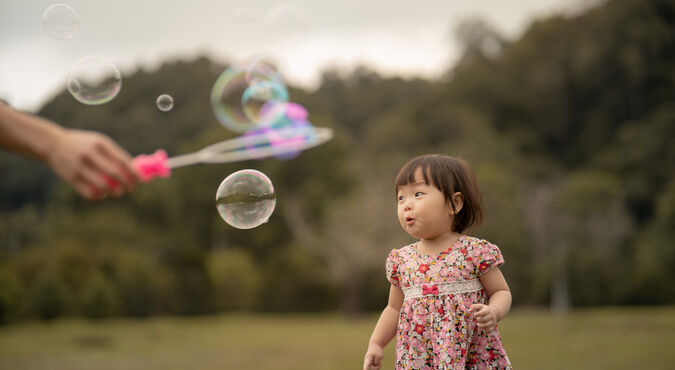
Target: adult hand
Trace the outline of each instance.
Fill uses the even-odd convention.
[[[139,181],[139,177],[131,162],[131,156],[107,136],[96,132],[70,129],[64,129],[56,137],[50,149],[46,154],[46,162],[56,174],[72,185],[81,196],[89,200],[100,200],[109,194],[118,197],[126,193],[132,192]]]
[[[497,315],[494,309],[488,305],[482,304],[474,304],[470,306],[469,312],[477,319],[477,326],[486,332],[490,332],[496,328],[497,322]]]
[[[383,351],[382,347],[376,344],[370,344],[368,348],[367,352],[364,358],[363,370],[378,370],[381,368],[383,355]]]

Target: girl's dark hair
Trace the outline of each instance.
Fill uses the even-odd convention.
[[[452,229],[454,232],[463,233],[466,229],[478,227],[483,221],[483,211],[482,196],[473,171],[466,160],[439,154],[431,154],[416,157],[407,162],[398,173],[395,183],[395,193],[402,186],[413,182],[416,170],[421,169],[426,184],[434,186],[442,192],[450,203],[455,213]],[[451,196],[456,192],[461,192],[463,199],[463,208],[457,213]]]

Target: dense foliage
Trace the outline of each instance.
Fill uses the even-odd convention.
[[[97,318],[113,315],[197,314],[223,310],[265,310],[282,311],[342,309],[349,312],[378,309],[386,302],[387,286],[382,267],[388,251],[410,241],[397,224],[392,185],[397,170],[411,156],[435,151],[467,158],[474,166],[487,204],[487,221],[475,234],[499,244],[507,261],[503,268],[516,303],[552,306],[675,303],[675,194],[675,0],[613,0],[577,15],[561,15],[535,22],[519,40],[507,41],[482,21],[468,21],[456,32],[465,49],[464,58],[439,81],[386,78],[362,67],[347,75],[327,70],[317,91],[291,90],[291,99],[308,107],[313,124],[334,128],[337,138],[290,161],[272,159],[220,165],[202,165],[176,170],[171,179],[149,183],[127,198],[94,204],[85,202],[43,166],[3,152],[0,159],[0,322],[25,317],[52,318],[71,314]],[[211,86],[224,67],[204,57],[191,61],[168,61],[156,71],[138,71],[125,77],[122,92],[112,103],[94,107],[80,105],[65,91],[54,98],[38,113],[66,126],[104,131],[135,155],[161,148],[178,155],[235,135],[218,125],[207,102]],[[278,192],[277,209],[268,223],[252,230],[236,230],[223,223],[215,210],[215,190],[224,176],[243,168],[256,168],[270,176]],[[153,101],[161,93],[171,93],[176,103],[171,112],[160,112]]]

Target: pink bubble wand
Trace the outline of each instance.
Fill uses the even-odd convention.
[[[255,159],[260,159],[282,155],[308,149],[325,143],[333,137],[333,130],[326,128],[309,126],[300,128],[285,128],[277,131],[284,136],[290,138],[296,138],[300,135],[307,138],[300,143],[295,139],[271,143],[269,136],[264,133],[248,136],[243,136],[211,144],[193,153],[170,157],[164,149],[160,149],[151,154],[141,154],[133,159],[132,163],[139,175],[142,182],[147,183],[157,177],[167,178],[171,176],[172,169],[202,163],[227,163]],[[114,179],[106,178],[110,187],[114,189],[119,185]],[[253,152],[246,148],[261,145]]]

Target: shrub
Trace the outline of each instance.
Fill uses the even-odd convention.
[[[103,276],[100,272],[94,272],[85,282],[80,295],[80,306],[82,314],[86,317],[92,319],[100,319],[110,317],[116,313],[119,303],[118,297],[114,288],[110,281]]]

